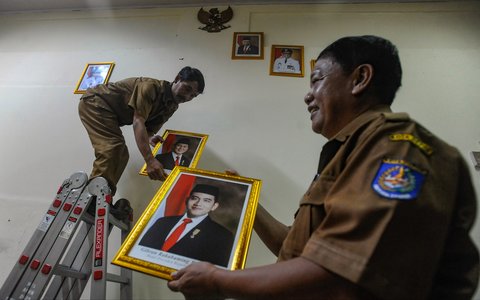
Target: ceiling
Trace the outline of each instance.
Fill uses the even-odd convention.
[[[0,0],[0,13],[3,14],[28,12],[43,11],[66,10],[86,10],[109,9],[134,8],[163,7],[187,7],[185,6],[200,7],[222,6],[231,5],[251,5],[274,4],[296,4],[329,3],[382,3],[393,2],[397,3],[402,2],[447,2],[455,0],[256,0],[237,1],[215,0]]]

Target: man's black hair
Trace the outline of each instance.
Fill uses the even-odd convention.
[[[203,74],[197,69],[189,66],[185,66],[187,67],[182,68],[178,74],[180,80],[185,81],[194,81],[198,83],[198,91],[199,93],[203,93],[205,85]]]
[[[378,97],[381,103],[390,105],[392,103],[396,93],[401,85],[402,74],[402,70],[397,48],[389,41],[383,38],[371,35],[366,35],[362,36],[352,36],[339,39],[328,46],[320,53],[317,59],[324,58],[331,58],[340,65],[345,73],[349,74],[357,67],[362,64],[368,64],[372,65],[374,71],[372,81],[368,91]]]

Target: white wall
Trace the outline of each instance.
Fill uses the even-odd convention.
[[[432,131],[459,148],[468,160],[470,151],[479,151],[480,129],[478,122],[480,82],[478,76],[480,69],[480,10],[478,2],[435,4],[385,4],[265,6],[234,6],[234,17],[230,28],[219,33],[209,33],[200,30],[196,15],[199,8],[152,9],[0,15],[0,136],[2,141],[0,163],[0,281],[4,280],[38,224],[60,183],[72,173],[79,170],[90,171],[93,154],[88,138],[77,116],[78,97],[73,91],[86,63],[100,61],[114,61],[116,65],[111,76],[111,82],[133,76],[147,76],[171,80],[182,66],[191,65],[203,70],[206,80],[205,93],[192,102],[182,105],[164,128],[205,133],[210,135],[198,168],[221,171],[228,167],[236,169],[243,175],[264,180],[260,202],[284,223],[291,223],[299,200],[315,172],[320,149],[326,139],[311,132],[309,117],[302,99],[308,88],[309,60],[316,57],[320,50],[336,39],[346,35],[375,34],[391,39],[399,48],[404,70],[403,85],[393,106],[394,110],[408,112]],[[124,131],[131,154],[130,162],[119,184],[117,198],[124,197],[133,202],[137,218],[161,184],[137,174],[144,162],[136,149],[131,128],[127,127]],[[269,76],[270,48],[272,44],[305,45],[305,78]],[[232,34],[246,31],[265,32],[265,60],[231,60]],[[182,299],[181,295],[169,292],[163,280],[135,272],[134,299]],[[275,259],[254,234],[246,267],[272,263]],[[117,298],[117,287],[113,283],[108,290],[109,299]],[[480,226],[478,221],[472,235],[480,245]],[[111,257],[119,246],[118,238],[113,238],[110,249]],[[480,176],[472,167],[476,189],[480,192]]]

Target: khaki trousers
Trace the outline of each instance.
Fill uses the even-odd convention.
[[[84,97],[80,100],[78,109],[80,118],[88,134],[95,153],[95,160],[93,163],[93,167],[90,178],[99,177],[104,177],[109,183],[112,190],[112,196],[116,191],[116,186],[127,164],[129,157],[128,149],[118,122],[117,117],[107,104],[100,98],[93,96]]]

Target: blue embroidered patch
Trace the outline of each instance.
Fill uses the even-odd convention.
[[[384,160],[382,163],[372,184],[372,188],[380,195],[386,198],[404,200],[411,200],[416,198],[424,182],[425,175],[409,166],[403,161],[396,161]]]

